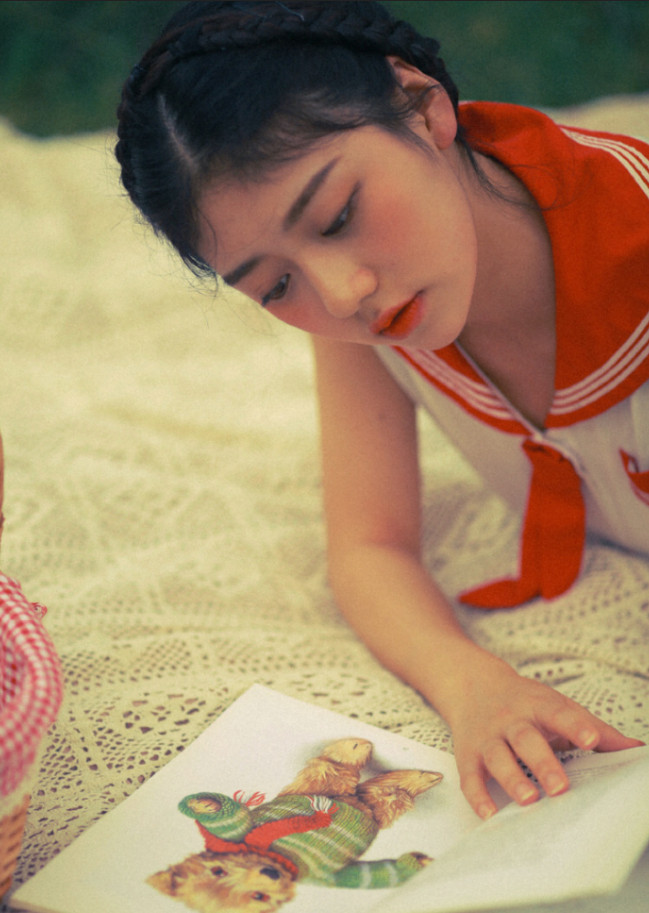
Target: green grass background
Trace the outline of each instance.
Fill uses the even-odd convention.
[[[649,91],[649,2],[645,0],[473,0],[428,0],[424,2],[387,2],[392,11],[442,42],[442,54],[464,98],[484,98],[550,107],[571,105],[605,95]],[[25,132],[39,136],[95,130],[112,126],[122,81],[162,24],[181,3],[150,0],[4,0],[0,5],[0,113]]]

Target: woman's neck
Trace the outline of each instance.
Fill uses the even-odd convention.
[[[487,189],[476,175],[470,178],[474,185],[467,189],[471,195],[478,242],[478,268],[474,296],[467,323],[458,340],[461,346],[518,410],[536,425],[542,426],[553,399],[556,351],[554,275],[551,247],[544,220],[535,202],[521,182],[505,168],[492,160],[479,155],[479,163],[494,189]]]

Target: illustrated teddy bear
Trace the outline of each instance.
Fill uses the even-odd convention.
[[[178,806],[182,812],[195,820],[205,841],[205,850],[146,879],[150,885],[201,913],[233,913],[237,911],[272,913],[294,897],[296,880],[307,880],[323,885],[351,888],[388,888],[406,881],[432,860],[423,853],[408,852],[395,859],[359,860],[381,829],[388,827],[402,814],[413,807],[415,798],[441,781],[441,773],[416,770],[399,770],[382,773],[361,782],[361,771],[370,762],[373,746],[368,740],[348,738],[331,743],[318,757],[311,759],[295,780],[268,803],[260,792],[247,798],[239,792],[233,798],[217,793],[199,793],[185,797]]]

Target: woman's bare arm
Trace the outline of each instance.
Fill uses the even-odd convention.
[[[484,817],[496,810],[485,783],[492,775],[518,803],[533,802],[539,794],[515,760],[519,756],[533,771],[549,794],[561,792],[568,787],[568,780],[549,743],[556,741],[586,748],[615,749],[637,745],[554,690],[519,676],[510,666],[473,643],[460,626],[452,608],[422,564],[420,490],[415,409],[370,347],[314,338],[322,446],[324,505],[327,522],[330,581],[341,610],[380,662],[418,690],[431,702],[452,727],[462,787],[473,808]]]

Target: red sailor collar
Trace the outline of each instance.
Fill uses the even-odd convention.
[[[564,427],[594,416],[624,400],[649,378],[649,145],[637,139],[587,130],[557,126],[550,118],[534,110],[512,105],[480,102],[461,105],[459,117],[472,147],[498,160],[518,176],[541,207],[551,241],[555,273],[557,353],[554,400],[545,427]],[[420,373],[477,418],[510,433],[526,433],[526,429],[506,406],[501,397],[474,369],[454,344],[436,351],[395,349]]]

